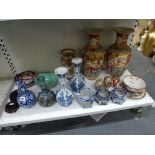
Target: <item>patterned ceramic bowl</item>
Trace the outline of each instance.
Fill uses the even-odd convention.
[[[107,90],[109,89],[98,89],[96,93],[94,98],[96,102],[100,105],[107,105],[110,99],[110,91]]]
[[[146,89],[146,85],[145,81],[141,78],[136,76],[131,75],[127,75],[129,76],[124,77],[123,81],[125,89],[127,89],[127,91],[134,93],[139,93],[137,92],[141,93]]]
[[[124,101],[125,103],[125,101],[127,97],[127,91],[126,93],[125,89],[121,88],[116,88],[112,90],[111,93],[111,99],[113,103],[122,104]]]
[[[35,79],[37,75],[35,72],[31,71],[27,71],[20,73],[15,76],[15,82],[17,80],[21,80],[23,83],[27,88],[33,86],[35,83]]]
[[[94,93],[91,89],[87,88],[86,89],[82,89],[78,95],[77,94],[77,99],[80,106],[84,108],[91,108],[94,100]]]

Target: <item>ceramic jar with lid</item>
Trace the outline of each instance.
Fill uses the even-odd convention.
[[[68,88],[66,86],[66,75],[68,72],[67,68],[65,67],[60,67],[55,69],[55,73],[57,74],[59,81],[59,87],[56,94],[56,100],[59,102],[60,106],[67,107],[71,105],[73,101],[73,95],[72,91]]]
[[[92,80],[96,80],[102,69],[105,68],[105,52],[103,48],[100,44],[99,37],[100,39],[100,34],[103,30],[99,28],[90,28],[86,29],[87,34],[88,33],[90,40],[89,44],[84,47],[83,50],[83,60],[84,64],[83,69],[84,69],[84,73],[87,79]]]
[[[74,74],[70,82],[71,87],[73,92],[75,93],[79,93],[81,89],[85,86],[85,80],[84,76],[80,73],[80,66],[82,62],[82,58],[75,57],[77,58],[73,58],[72,61],[74,70]]]
[[[131,56],[131,49],[127,44],[128,37],[130,33],[134,32],[135,31],[131,28],[125,27],[117,27],[113,29],[116,33],[116,39],[115,43],[108,48],[107,60],[107,64],[108,72],[109,74],[119,78],[125,71],[127,69],[129,62],[130,64]]]

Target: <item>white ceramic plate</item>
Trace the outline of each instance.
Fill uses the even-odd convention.
[[[144,80],[141,78],[136,76],[130,75],[128,76],[126,76],[123,81],[125,85],[131,88],[131,89],[138,90],[145,89],[146,88],[146,84]]]

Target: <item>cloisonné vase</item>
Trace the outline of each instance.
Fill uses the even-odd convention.
[[[74,70],[74,74],[70,82],[71,88],[74,93],[79,93],[81,89],[85,86],[85,80],[84,76],[80,73],[80,65],[82,62],[82,58],[81,58],[75,57],[77,58],[73,58],[72,61]]]
[[[60,106],[67,107],[71,105],[73,100],[73,95],[71,91],[71,90],[66,87],[66,76],[68,72],[67,68],[65,67],[60,67],[56,69],[55,68],[55,73],[57,74],[59,81],[59,85],[60,85],[58,90],[57,91],[56,96],[56,100],[59,102]]]

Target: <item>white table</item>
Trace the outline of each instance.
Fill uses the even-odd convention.
[[[100,114],[104,114],[110,112],[135,108],[147,106],[155,106],[155,102],[149,94],[147,93],[145,97],[141,99],[138,100],[128,99],[121,105],[115,104],[111,102],[110,101],[108,105],[98,105],[95,101],[92,108],[88,109],[84,109],[80,106],[78,104],[75,98],[72,105],[66,108],[62,107],[57,103],[50,107],[44,108],[46,107],[42,107],[38,104],[37,104],[33,107],[29,109],[20,108],[16,113],[10,114],[6,113],[4,110],[4,105],[2,106],[3,108],[0,120],[0,127],[4,127],[11,126],[27,124],[41,122],[56,120],[64,119],[90,115]],[[87,80],[86,81],[87,86],[94,90],[94,85],[95,81],[91,81]],[[37,95],[40,90],[37,86],[34,86],[30,88]],[[123,76],[131,74],[127,71],[126,71]],[[99,76],[103,76],[102,77],[106,74],[104,73],[103,73]],[[15,87],[11,90],[16,89],[16,85]]]

